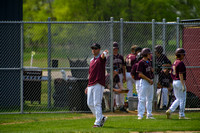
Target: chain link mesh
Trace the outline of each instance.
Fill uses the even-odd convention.
[[[7,34],[1,40],[1,44],[3,44],[8,41],[13,42],[19,45],[1,45],[1,70],[1,79],[8,79],[11,85],[10,85],[9,89],[3,89],[4,84],[6,80],[1,80],[1,89],[0,112],[22,112],[22,107],[20,101],[20,60],[15,59],[11,61],[7,60],[14,57],[20,59],[20,53],[15,52],[21,50],[20,44],[23,42],[23,112],[29,112],[76,111],[90,111],[87,105],[87,100],[84,91],[87,86],[88,78],[88,69],[91,57],[93,58],[90,47],[91,43],[101,43],[102,51],[106,49],[110,50],[110,46],[111,42],[115,41],[120,43],[123,42],[123,47],[120,46],[120,50],[124,57],[131,53],[131,45],[137,45],[143,48],[147,47],[153,50],[152,43],[152,23],[147,23],[139,22],[135,23],[123,22],[123,30],[120,22],[115,22],[113,26],[113,40],[111,40],[111,27],[110,23],[89,23],[91,22],[85,23],[68,23],[70,22],[55,23],[51,22],[47,23],[36,23],[38,22],[29,23],[23,22],[23,39],[21,36],[21,23],[14,23],[10,22],[9,24],[0,22],[1,34]],[[200,52],[199,37],[200,31],[199,24],[192,25],[180,23],[180,25],[169,23],[155,23],[155,45],[163,45],[163,52],[172,63],[175,61],[175,51],[178,46],[185,48],[187,53],[184,62],[187,68],[187,79],[186,83],[188,94],[186,107],[199,107],[200,91],[199,89],[200,85],[199,57]],[[103,109],[108,110],[107,106],[111,106],[110,92],[108,91],[103,103]],[[137,95],[134,83],[133,96]],[[16,47],[14,51],[9,51],[11,46]],[[124,87],[127,87],[125,82]],[[3,53],[8,52],[7,55]],[[14,69],[19,68],[19,70]]]

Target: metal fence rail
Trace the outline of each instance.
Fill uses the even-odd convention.
[[[90,49],[90,45],[95,42],[101,44],[103,50],[108,49],[110,57],[109,64],[113,64],[112,58],[113,56],[112,43],[116,41],[120,44],[120,53],[125,59],[127,55],[131,53],[131,46],[134,44],[143,48],[147,47],[151,49],[153,53],[153,67],[156,68],[155,60],[156,60],[154,49],[156,45],[162,45],[164,49],[163,53],[173,62],[175,59],[174,51],[179,47],[184,47],[187,53],[185,63],[187,68],[188,80],[186,83],[189,95],[186,107],[196,108],[200,106],[200,76],[200,66],[199,62],[200,46],[198,38],[200,35],[200,23],[196,22],[185,23],[180,21],[178,17],[175,22],[167,22],[164,18],[162,22],[157,22],[153,19],[152,22],[127,22],[122,19],[119,21],[114,21],[112,17],[110,21],[95,21],[73,22],[59,22],[51,21],[50,18],[46,22],[4,21],[0,21],[0,35],[5,35],[0,38],[0,60],[0,73],[1,77],[0,88],[0,113],[25,113],[30,112],[34,113],[61,112],[88,112],[90,111],[86,103],[86,96],[83,91],[87,87],[89,63],[93,56]],[[20,49],[16,52],[8,54],[9,56],[4,57],[1,53],[14,48],[14,47],[18,42]],[[113,93],[110,94],[110,111],[113,111]],[[10,47],[4,46],[6,41],[11,39],[13,44],[8,45]],[[113,76],[112,73],[110,73],[110,83],[112,87]],[[113,71],[113,65],[107,66],[107,70]],[[156,100],[156,84],[156,80],[154,80],[155,96],[155,102]],[[134,86],[133,95],[137,95]],[[19,60],[15,60],[16,56],[20,56]],[[9,60],[3,65],[3,60]],[[18,63],[18,67],[14,65]],[[124,85],[126,89],[126,82]],[[10,80],[16,78],[16,80]]]

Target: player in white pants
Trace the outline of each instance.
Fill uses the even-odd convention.
[[[138,66],[138,62],[142,59],[141,53],[140,53],[142,48],[138,47],[136,49],[136,52],[139,51],[139,53],[137,53],[136,60],[137,64],[136,62],[132,67],[131,72],[132,77],[135,81],[135,86],[138,97],[138,102],[140,98],[140,78],[137,72],[136,71]],[[139,108],[139,103],[138,106],[137,111]]]
[[[137,45],[133,45],[131,48],[131,53],[127,55],[126,60],[125,58],[126,66],[126,74],[127,88],[129,91],[127,94],[127,97],[132,97],[133,95],[133,85],[135,82],[131,75],[131,71],[132,67],[136,62],[136,56],[137,54],[135,50],[138,46]]]
[[[172,68],[171,75],[173,80],[173,84],[174,92],[176,99],[172,104],[170,107],[166,112],[167,118],[170,119],[171,115],[171,113],[175,111],[178,106],[179,106],[179,119],[189,119],[185,117],[185,112],[184,114],[185,109],[186,99],[186,88],[185,84],[186,76],[186,68],[184,62],[183,64],[183,60],[185,56],[185,50],[182,48],[178,48],[176,51],[176,59],[172,66]]]
[[[139,100],[138,115],[138,119],[142,119],[145,111],[145,106],[146,104],[147,114],[147,119],[155,119],[152,115],[152,104],[154,91],[153,86],[153,69],[150,61],[149,60],[151,56],[150,55],[151,53],[149,48],[146,48],[142,49],[141,53],[143,57],[143,59],[138,62],[137,72],[139,73],[139,77],[141,77],[140,81]]]
[[[126,82],[126,77],[125,68],[125,64],[123,56],[118,53],[119,49],[119,46],[117,42],[113,42],[113,67],[117,67],[119,75],[121,85],[123,86],[123,83]],[[117,108],[122,108],[120,107],[124,106],[124,94],[116,94],[116,102]]]
[[[102,113],[102,108],[101,104],[102,104],[103,91],[105,87],[105,71],[106,55],[108,52],[106,49],[101,55],[100,52],[100,45],[96,43],[95,43],[91,45],[92,53],[94,56],[95,57],[90,60],[89,72],[89,76],[87,89],[86,87],[85,92],[87,95],[87,103],[89,107],[93,114],[96,118],[93,128],[99,127],[103,127],[104,124],[107,118],[108,117],[104,117]]]

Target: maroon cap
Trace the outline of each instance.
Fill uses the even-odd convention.
[[[100,49],[101,47],[99,44],[95,43],[94,42],[91,46],[91,48],[95,48]]]
[[[119,49],[118,43],[117,42],[113,42],[113,49],[118,48]]]

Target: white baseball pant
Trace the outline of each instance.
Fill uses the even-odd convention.
[[[94,86],[89,86],[87,92],[87,102],[88,106],[92,112],[93,114],[96,118],[94,125],[100,125],[101,121],[103,117],[102,112],[102,101],[104,86],[101,85],[97,83],[98,84],[92,85]]]
[[[126,72],[126,76],[127,88],[129,91],[127,94],[127,97],[132,97],[133,95],[133,83],[135,83],[134,79],[132,77],[130,72]]]
[[[168,100],[168,88],[164,87],[166,88],[162,88],[162,96],[161,93],[161,89],[157,89],[157,101],[160,101],[160,108],[164,107],[162,106],[167,106]],[[161,96],[160,97],[160,95],[161,95]],[[160,98],[161,98],[161,99],[160,100]]]
[[[138,101],[139,100],[140,94],[140,80],[135,80],[135,86],[138,97]]]
[[[137,111],[139,109],[139,105],[140,91],[140,80],[135,80],[135,86],[138,97],[138,104]]]
[[[119,107],[123,105],[124,105],[124,94],[116,94],[116,103],[117,107]],[[123,74],[122,73],[117,75],[119,75],[121,85],[123,86]],[[116,88],[118,88],[118,85],[116,85]]]
[[[166,106],[167,106],[168,100],[168,88],[162,88],[162,96],[163,104],[161,105]]]
[[[186,97],[186,91],[183,92],[182,89],[182,85],[180,80],[173,80],[173,84],[174,92],[176,99],[172,104],[170,107],[170,109],[173,113],[175,111],[178,106],[179,106],[180,110],[179,108],[179,116],[181,117],[185,117],[184,110],[185,112]]]
[[[143,118],[143,117],[145,110],[145,103],[146,105],[147,113],[147,117],[151,117],[152,115],[152,103],[153,99],[154,91],[153,85],[150,85],[146,80],[142,79],[140,81],[140,90],[139,95],[140,93],[139,100],[138,115],[139,116]]]

